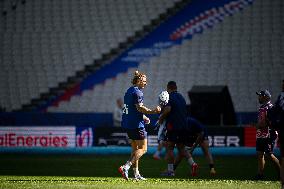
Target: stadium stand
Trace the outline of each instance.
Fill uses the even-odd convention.
[[[42,0],[20,1],[23,2],[5,0],[0,3],[2,13],[1,18],[2,26],[0,31],[1,37],[1,63],[2,67],[0,73],[1,79],[0,102],[1,106],[5,107],[7,111],[20,110],[24,104],[29,104],[31,100],[41,102],[41,98],[49,98],[51,92],[56,92],[56,96],[62,90],[69,86],[63,85],[69,82],[72,84],[77,81],[77,75],[84,75],[86,69],[94,69],[94,60],[106,59],[107,54],[114,51],[117,51],[120,46],[125,46],[126,40],[133,40],[137,32],[147,29],[146,25],[151,25],[152,21],[168,11],[168,9],[175,6],[180,0],[160,0],[156,1],[146,0],[124,0],[120,1],[112,0],[100,0],[96,1],[86,0],[61,0],[57,1],[47,0]],[[12,8],[15,3],[20,6]]]
[[[244,10],[224,19],[223,22],[216,25],[210,29],[204,30],[202,34],[195,35],[191,40],[184,40],[182,44],[174,46],[166,50],[162,51],[160,55],[152,58],[142,63],[136,68],[129,69],[126,73],[121,73],[115,78],[111,78],[100,84],[95,85],[93,89],[84,91],[81,96],[73,96],[69,102],[61,102],[58,107],[50,107],[47,111],[56,112],[66,111],[69,112],[111,112],[116,98],[122,96],[124,91],[130,84],[130,80],[135,69],[143,70],[148,76],[149,84],[145,91],[145,104],[156,104],[157,94],[165,87],[167,80],[176,80],[179,86],[179,90],[187,97],[188,90],[194,85],[228,85],[236,112],[253,112],[257,110],[258,104],[255,92],[261,89],[270,89],[274,99],[280,91],[280,83],[284,74],[283,51],[284,46],[283,35],[283,1],[279,0],[272,1],[264,0],[258,0],[253,2],[252,6],[246,7]]]
[[[283,53],[284,44],[283,29],[283,2],[279,0],[270,1],[266,0],[258,0],[253,2],[252,6],[246,7],[243,11],[235,13],[232,17],[227,17],[210,29],[205,30],[191,39],[183,40],[182,44],[163,50],[159,55],[141,63],[138,67],[122,71],[115,78],[111,77],[95,85],[90,90],[86,90],[78,95],[73,95],[70,101],[61,101],[53,106],[48,107],[48,112],[112,112],[116,97],[121,97],[129,85],[134,70],[138,69],[148,74],[149,84],[145,91],[145,104],[156,104],[156,95],[165,87],[167,80],[176,80],[182,94],[187,97],[188,90],[194,85],[228,85],[236,112],[249,112],[256,111],[258,103],[254,92],[264,88],[270,89],[274,98],[280,90],[280,83],[284,74]],[[1,91],[1,105],[9,111],[19,109],[24,104],[28,104],[31,99],[42,98],[62,82],[75,80],[74,75],[85,74],[79,71],[86,69],[91,72],[100,68],[100,65],[94,68],[92,59],[111,59],[105,54],[119,46],[124,46],[126,41],[143,29],[143,25],[151,24],[151,19],[155,19],[179,1],[161,1],[154,3],[150,1],[130,1],[125,0],[119,5],[115,4],[119,1],[63,1],[41,1],[29,1],[17,10],[6,15],[6,27],[2,31],[1,60],[3,67],[1,71],[1,89],[7,89]],[[30,63],[33,66],[20,66]]]

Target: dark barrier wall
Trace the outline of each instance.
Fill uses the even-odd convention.
[[[236,125],[236,117],[235,112],[229,91],[227,86],[193,86],[191,90],[188,93],[191,103],[189,110],[191,115],[199,120],[203,123],[209,125]]]
[[[208,133],[210,146],[219,147],[235,147],[244,146],[244,129],[240,127],[223,127],[217,126],[219,127],[208,127]],[[110,128],[112,129],[105,128],[99,127],[101,128],[95,128],[94,131],[94,135],[97,137],[94,137],[93,144],[95,146],[129,146],[129,144],[127,134],[122,128]],[[148,131],[148,145],[151,146],[156,146],[158,145],[157,140],[157,131],[154,130],[153,127],[149,126],[146,130]]]
[[[245,125],[255,123],[257,122],[258,112],[236,112],[236,115],[237,125]]]
[[[113,126],[113,122],[112,113],[22,113],[0,113],[0,125],[3,126],[64,126],[68,125],[77,126],[81,126],[104,127],[109,127]]]

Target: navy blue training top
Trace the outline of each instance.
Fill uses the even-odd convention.
[[[138,87],[134,86],[131,86],[126,92],[124,96],[124,102],[122,118],[122,122],[121,124],[123,128],[133,129],[138,128],[144,128],[144,126],[143,113],[139,112],[136,107],[136,104],[143,103],[143,93]]]
[[[186,102],[184,98],[181,94],[176,91],[169,93],[169,101],[167,105],[171,107],[171,110],[167,118],[166,117],[167,123],[167,128],[171,130],[185,130],[187,126],[187,113]]]

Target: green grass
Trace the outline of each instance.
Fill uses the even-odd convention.
[[[177,188],[206,189],[210,188],[214,189],[227,188],[233,189],[246,188],[252,189],[256,188],[267,189],[279,188],[279,184],[274,181],[263,181],[259,182],[251,181],[227,180],[203,180],[199,179],[195,180],[191,179],[178,179],[174,178],[168,179],[165,178],[161,179],[155,178],[151,178],[146,181],[142,181],[138,182],[134,181],[125,181],[120,178],[106,177],[78,177],[46,176],[2,176],[0,182],[1,180],[0,188],[75,188],[95,188],[99,189],[106,188],[131,189],[135,188],[148,189]]]
[[[254,156],[233,157],[215,157],[215,161],[217,174],[214,178],[209,175],[209,169],[204,157],[197,157],[195,158],[200,167],[198,176],[193,178],[189,175],[188,166],[185,161],[178,167],[175,178],[166,178],[160,176],[160,172],[166,168],[166,163],[163,161],[152,160],[151,156],[143,156],[140,163],[140,172],[149,180],[140,182],[132,181],[126,181],[122,179],[116,169],[127,160],[128,156],[119,156],[75,155],[18,155],[0,154],[0,188],[56,188],[120,188],[127,189],[138,188],[149,189],[153,188],[157,189],[164,188],[189,188],[193,189],[222,188],[247,188],[252,189],[257,188],[266,189],[280,188],[280,184],[277,180],[277,175],[275,170],[271,163],[267,162],[265,173],[265,181],[252,181],[256,171],[257,162]]]

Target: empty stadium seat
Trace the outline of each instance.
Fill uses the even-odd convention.
[[[25,5],[19,6],[15,11],[9,11],[5,17],[1,16],[0,22],[1,66],[7,68],[8,72],[1,68],[0,75],[4,80],[12,91],[1,88],[1,106],[5,107],[7,111],[20,109],[22,105],[30,101],[32,98],[40,96],[40,93],[46,92],[52,87],[56,87],[61,82],[66,81],[68,77],[75,75],[76,71],[82,70],[85,65],[93,64],[93,60],[101,58],[103,53],[109,52],[111,48],[116,48],[120,42],[124,42],[137,31],[142,29],[144,25],[150,24],[152,19],[156,18],[161,14],[174,5],[178,0],[158,0],[154,2],[151,0],[119,0],[121,1],[113,0],[58,0],[54,1],[48,0],[37,0],[35,1],[26,1]],[[0,6],[1,10],[10,9],[10,0],[0,1]],[[47,79],[43,79],[37,73],[41,73]],[[28,90],[19,89],[18,86],[22,86]],[[33,79],[25,80],[26,77]],[[18,78],[13,80],[9,78]],[[3,26],[5,21],[5,29]]]
[[[163,51],[160,56],[151,58],[148,62],[140,63],[139,67],[131,69],[126,73],[120,74],[114,79],[106,80],[104,85],[97,86],[92,90],[84,92],[80,98],[76,98],[76,101],[72,98],[70,102],[60,104],[58,108],[50,108],[49,111],[61,111],[64,104],[64,111],[77,112],[92,111],[99,112],[104,111],[111,112],[116,98],[122,97],[125,91],[131,84],[131,79],[135,69],[141,70],[147,74],[149,82],[145,90],[145,104],[153,106],[157,104],[157,96],[160,91],[165,89],[166,85],[169,80],[176,80],[178,85],[178,90],[186,97],[187,103],[190,103],[187,94],[193,85],[225,85],[229,87],[235,109],[238,112],[252,112],[257,111],[258,103],[255,92],[261,89],[270,89],[274,101],[281,89],[280,83],[284,75],[284,64],[282,52],[284,38],[281,32],[284,28],[282,23],[284,16],[283,0],[275,0],[271,1],[263,0],[257,0],[249,7],[231,17],[225,18],[223,22],[204,32],[200,35],[196,35],[190,40],[185,40],[182,44]],[[81,104],[80,108],[74,106],[75,102]],[[86,100],[85,93],[88,93],[89,100]]]

